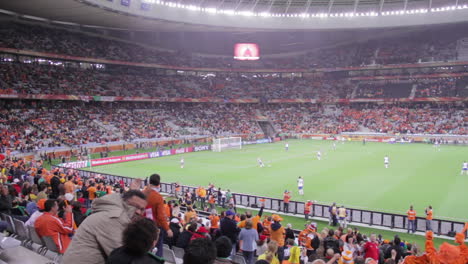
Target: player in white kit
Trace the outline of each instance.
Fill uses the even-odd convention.
[[[298,187],[298,191],[300,195],[304,195],[303,188],[303,180],[301,176],[300,175],[297,181]]]
[[[384,162],[385,168],[388,168],[389,166],[389,157],[387,156],[384,157]]]
[[[333,150],[336,150],[336,142],[333,142]]]
[[[465,160],[463,163],[461,174],[461,175],[468,174],[468,164]]]
[[[181,168],[184,168],[184,158],[181,158],[180,162],[181,166]]]
[[[263,162],[260,158],[257,158],[257,161],[260,167],[265,167],[265,166]]]
[[[320,160],[321,160],[321,151],[317,151],[317,159]]]
[[[285,145],[285,149],[287,152],[289,148],[289,144],[287,142]]]

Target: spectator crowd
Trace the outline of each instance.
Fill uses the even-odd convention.
[[[334,204],[330,206],[330,226],[318,231],[317,223],[307,223],[302,231],[297,232],[278,215],[265,212],[263,201],[259,200],[260,211],[237,212],[234,196],[229,190],[223,190],[210,183],[207,187],[200,186],[183,194],[178,182],[174,184],[174,192],[165,197],[160,193],[161,175],[152,174],[145,184],[137,179],[128,184],[96,174],[87,178],[74,170],[45,169],[41,160],[28,161],[8,157],[0,162],[1,174],[0,212],[3,220],[8,216],[23,222],[25,226],[44,239],[51,239],[63,256],[62,263],[164,263],[165,247],[179,252],[184,264],[238,263],[240,257],[248,264],[305,263],[323,264],[350,263],[405,263],[406,259],[411,260],[434,257],[408,241],[402,241],[397,234],[390,240],[376,234],[363,234],[356,228],[347,228],[346,219],[347,210]],[[464,233],[468,227],[468,223],[464,230],[456,236],[460,247],[457,257],[468,261],[468,249],[464,243]],[[8,230],[8,223],[0,219],[0,231]],[[307,203],[304,212],[310,214],[311,203]],[[428,231],[427,240],[432,241],[432,232]],[[410,207],[408,218],[413,215]],[[339,220],[340,226],[334,227]],[[429,214],[432,221],[432,209]],[[432,250],[433,246],[425,245]]]

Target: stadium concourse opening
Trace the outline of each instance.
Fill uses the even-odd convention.
[[[138,1],[65,0],[61,1],[36,0],[32,2],[4,0],[0,5],[0,231],[0,263],[204,263],[341,263],[468,264],[467,244],[468,158],[468,8],[466,1],[335,1],[259,1],[251,3],[210,0],[202,2]]]

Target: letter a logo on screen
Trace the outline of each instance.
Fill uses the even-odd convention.
[[[259,49],[257,44],[253,43],[239,43],[234,45],[234,59],[239,60],[257,60],[260,58],[259,55]]]

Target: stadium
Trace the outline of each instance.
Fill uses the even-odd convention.
[[[468,228],[468,51],[468,0],[135,0],[18,0],[0,2],[0,263],[171,263],[176,264],[247,263],[339,264],[343,263],[468,264],[468,246],[465,242]]]

